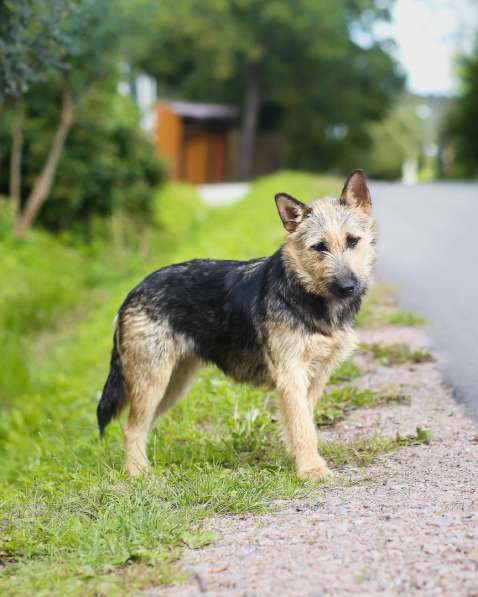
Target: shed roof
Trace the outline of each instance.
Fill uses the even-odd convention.
[[[179,116],[189,117],[199,119],[227,119],[236,117],[239,113],[238,107],[221,104],[214,104],[179,101],[173,101],[167,100],[161,103],[165,103],[173,113]]]

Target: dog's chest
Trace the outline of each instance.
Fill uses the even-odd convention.
[[[309,334],[298,340],[298,352],[302,354],[302,358],[306,362],[323,361],[327,361],[352,347],[354,342],[354,334],[350,331],[338,331],[329,335],[319,334]]]
[[[276,326],[269,335],[269,354],[273,363],[279,364],[289,363],[291,364],[325,362],[331,359],[337,359],[347,355],[354,346],[356,342],[355,334],[352,329],[337,330],[327,335],[318,333],[308,333],[303,330],[292,330],[286,326]]]

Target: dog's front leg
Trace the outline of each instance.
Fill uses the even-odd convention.
[[[312,410],[309,401],[309,381],[307,372],[299,369],[292,371],[283,372],[277,380],[277,387],[279,394],[279,407],[286,441],[289,452],[294,461],[298,475],[302,478],[316,480],[323,479],[331,474],[324,459],[318,453],[317,434]]]

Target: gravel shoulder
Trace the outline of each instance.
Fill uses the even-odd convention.
[[[432,432],[431,444],[403,447],[366,468],[345,468],[339,471],[332,482],[316,491],[306,499],[279,504],[276,512],[266,515],[252,515],[217,518],[208,525],[217,534],[214,543],[201,549],[184,551],[181,564],[190,574],[186,583],[167,588],[152,588],[146,594],[183,596],[204,593],[217,596],[290,595],[423,595],[478,596],[478,496],[476,490],[478,475],[478,429],[452,397],[452,389],[443,383],[435,363],[428,363],[390,367],[381,366],[370,356],[359,354],[355,359],[364,373],[356,382],[357,386],[375,389],[398,389],[411,397],[410,402],[354,411],[343,422],[321,431],[321,439],[352,439],[377,433],[385,436],[414,433],[418,425]],[[418,328],[382,328],[360,331],[361,342],[404,342],[416,348],[426,346],[426,338]]]

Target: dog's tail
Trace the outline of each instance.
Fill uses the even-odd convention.
[[[110,371],[102,392],[101,398],[97,408],[97,419],[101,438],[103,436],[106,427],[110,421],[120,413],[126,402],[125,379],[124,381],[120,355],[118,348],[117,335],[118,331],[116,330],[114,336],[114,341],[110,365]]]

